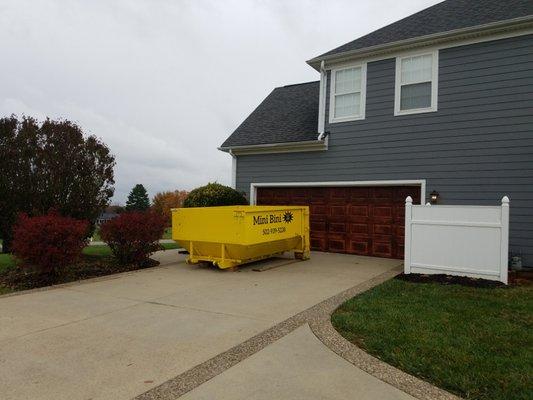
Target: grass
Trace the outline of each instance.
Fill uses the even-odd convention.
[[[431,283],[414,283],[393,279],[344,303],[332,316],[332,323],[343,336],[360,347],[388,363],[467,399],[506,400],[533,399],[533,335],[533,287],[481,288]]]
[[[6,270],[15,266],[16,266],[16,261],[12,255],[8,254],[0,253],[0,273],[4,272]],[[8,288],[0,284],[0,295],[5,294],[11,292],[11,289]]]
[[[106,245],[91,245],[84,248],[83,254],[91,256],[108,256],[112,255],[110,247]],[[174,242],[172,243],[161,243],[161,246],[166,250],[176,249],[180,247]]]
[[[97,227],[92,237],[92,240],[96,242],[101,241],[102,241],[100,234],[100,230],[99,227]],[[167,227],[169,228],[165,228],[165,230],[161,239],[172,239],[171,234],[171,227]]]
[[[8,254],[0,253],[0,272],[1,272],[16,265],[16,262],[14,258],[11,254]]]
[[[171,235],[172,233],[172,228],[170,227],[166,228],[165,227],[164,235],[163,233],[162,239],[172,239]]]

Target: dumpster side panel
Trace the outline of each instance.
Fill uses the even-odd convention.
[[[309,255],[309,207],[293,206],[231,206],[226,207],[186,208],[172,210],[172,238],[189,251],[188,261],[192,263],[203,261],[210,261],[222,268],[232,267],[285,252],[294,250],[298,258],[307,259]]]
[[[183,240],[209,242],[240,243],[244,240],[242,226],[242,218],[239,218],[240,212],[234,207],[207,207],[205,208],[186,208],[176,209],[172,211],[172,239],[179,242]]]

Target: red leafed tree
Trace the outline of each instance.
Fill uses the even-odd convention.
[[[103,224],[100,229],[100,234],[104,242],[108,244],[114,256],[119,263],[123,265],[132,264],[142,264],[147,261],[150,255],[154,252],[161,249],[159,241],[165,229],[166,221],[164,217],[152,212],[125,212]]]
[[[59,215],[57,212],[53,211],[41,216],[30,217],[25,214],[20,215],[14,228],[13,251],[16,257],[23,261],[23,267],[37,267],[40,272],[55,275],[62,269],[75,262],[79,257],[83,249],[87,244],[87,234],[89,227],[89,222]]]
[[[167,222],[167,226],[171,226],[171,208],[178,208],[183,206],[184,201],[188,194],[188,192],[183,190],[177,190],[173,191],[160,192],[155,195],[152,201],[152,210],[160,215],[164,216]]]

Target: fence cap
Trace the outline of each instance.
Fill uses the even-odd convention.
[[[411,196],[407,196],[406,201],[405,199],[406,203],[412,203],[412,201],[413,201]]]
[[[509,204],[510,200],[508,196],[504,196],[501,201],[503,205],[504,204]]]

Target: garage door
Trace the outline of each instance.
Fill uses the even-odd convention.
[[[301,187],[258,188],[256,200],[258,205],[306,205],[310,206],[311,246],[313,250],[392,258],[403,258],[404,244],[404,206],[406,197],[411,196],[416,204],[420,202],[420,186],[382,186],[380,187]]]

